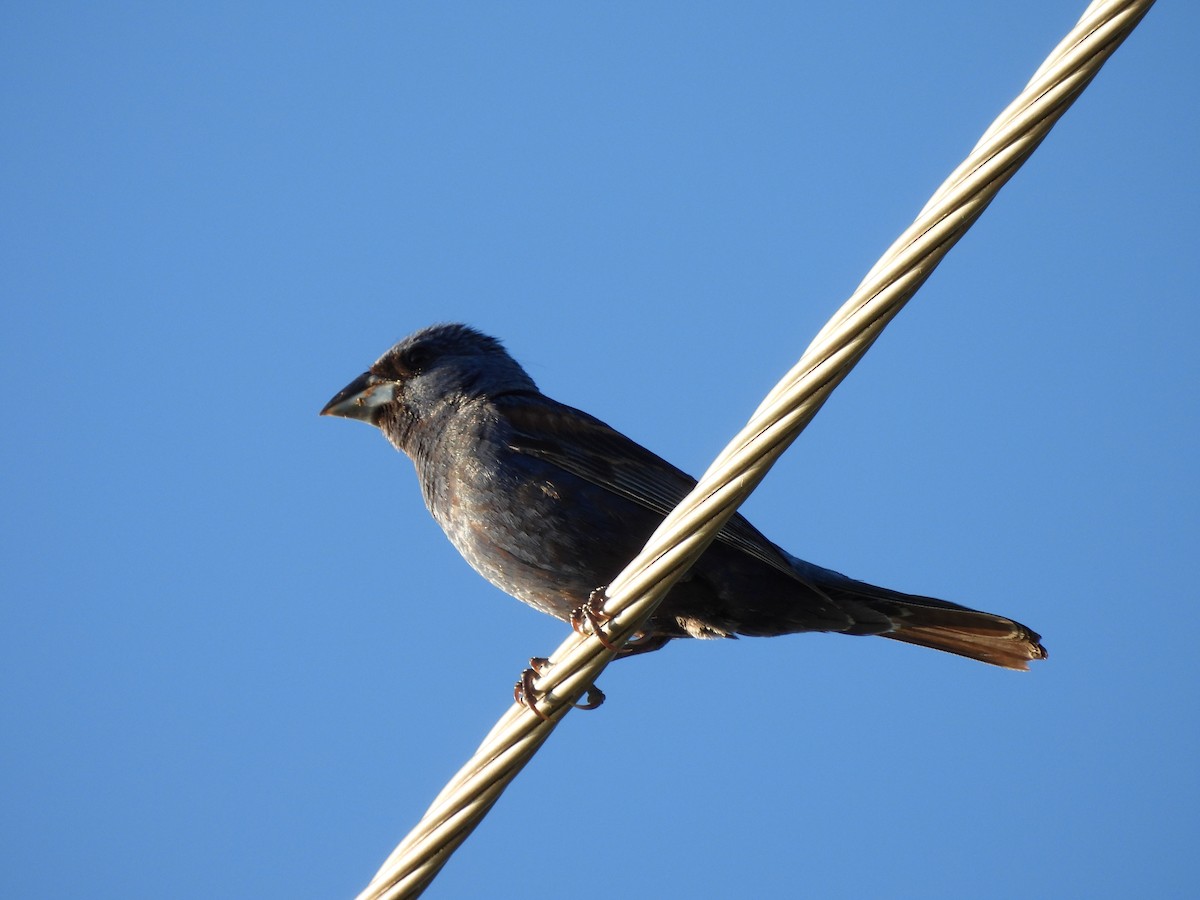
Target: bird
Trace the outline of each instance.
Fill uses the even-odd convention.
[[[399,341],[327,403],[320,414],[359,420],[374,426],[414,464],[425,506],[459,552],[482,577],[524,603],[579,627],[581,618],[597,625],[596,595],[634,558],[663,519],[695,487],[695,479],[592,415],[547,397],[500,341],[460,322],[428,326]],[[639,632],[618,650],[622,657],[654,651],[675,640],[773,636],[809,632],[881,637],[947,652],[1009,669],[1024,670],[1047,655],[1039,634],[1012,619],[946,601],[875,586],[797,558],[768,539],[737,513],[663,600]]]

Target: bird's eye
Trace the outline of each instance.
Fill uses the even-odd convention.
[[[422,374],[429,367],[434,355],[430,348],[417,345],[406,350],[401,356],[399,362],[410,373],[414,375]]]

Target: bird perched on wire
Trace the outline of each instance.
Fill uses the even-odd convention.
[[[460,323],[426,327],[399,342],[323,407],[322,414],[357,419],[378,427],[390,442],[413,460],[429,511],[464,558],[494,585],[539,610],[578,624],[581,610],[596,618],[589,599],[632,560],[664,517],[695,485],[694,479],[600,420],[545,396],[499,341]],[[687,574],[668,593],[640,633],[621,649],[625,655],[657,649],[673,639],[779,635],[802,632],[875,635],[945,651],[1011,669],[1027,669],[1028,661],[1046,658],[1038,633],[1011,619],[928,597],[911,595],[861,582],[796,558],[771,542],[740,515],[735,515]]]

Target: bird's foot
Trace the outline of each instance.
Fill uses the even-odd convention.
[[[607,695],[594,684],[587,688],[586,701],[582,703],[576,703],[573,708],[581,710],[593,710],[604,704]]]
[[[664,635],[642,632],[637,632],[622,646],[619,652],[619,658],[631,656],[655,651],[669,643],[671,638]]]
[[[603,630],[603,626],[611,620],[611,616],[603,611],[603,605],[606,599],[606,585],[592,591],[588,599],[585,603],[571,611],[570,618],[570,624],[575,632],[583,636],[594,635],[606,649],[617,651],[618,647],[609,641],[607,636]]]
[[[530,666],[524,670],[514,687],[514,699],[516,703],[528,709],[544,721],[550,717],[537,707],[537,702],[543,695],[536,690],[533,683],[536,678],[546,672],[550,666],[549,659],[542,657],[532,657],[530,661]],[[575,708],[583,710],[594,710],[605,702],[605,694],[593,684],[587,691],[587,698],[585,702],[575,704]]]
[[[517,704],[526,708],[543,720],[550,718],[538,708],[537,701],[540,696],[533,686],[534,679],[542,674],[549,666],[549,659],[542,657],[532,657],[530,661],[530,666],[523,670],[518,680],[514,686],[514,699]]]

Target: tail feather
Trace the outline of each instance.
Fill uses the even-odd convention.
[[[877,600],[864,598],[870,606],[888,616],[894,628],[879,636],[952,653],[1010,669],[1028,670],[1028,662],[1047,658],[1047,652],[1040,642],[1040,635],[1020,623],[1002,616],[973,610],[930,598],[906,596],[902,599]]]
[[[840,605],[856,618],[868,622],[885,616],[891,628],[875,629],[872,633],[891,639],[952,653],[1009,669],[1028,670],[1028,662],[1047,658],[1047,652],[1040,642],[1042,637],[1030,628],[1009,618],[976,610],[938,599],[907,594],[848,579],[839,582],[829,579],[822,584],[823,592],[840,601]],[[856,614],[855,609],[870,611]]]
[[[1040,643],[1040,636],[1018,623],[1002,618],[980,613],[979,616],[995,620],[1008,626],[1003,634],[990,627],[983,629],[974,626],[958,627],[917,625],[901,623],[896,630],[880,635],[888,638],[956,654],[1009,669],[1027,670],[1029,661],[1045,659],[1048,653]]]

